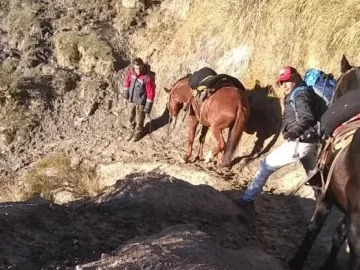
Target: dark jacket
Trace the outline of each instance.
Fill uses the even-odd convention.
[[[128,92],[128,100],[133,103],[140,105],[145,105],[145,103],[152,103],[155,97],[155,87],[156,89],[155,81],[153,77],[149,68],[145,65],[144,71],[138,77],[133,68],[129,70],[125,78],[124,85],[125,90]]]
[[[316,125],[316,118],[313,111],[315,98],[315,94],[311,88],[306,90],[302,90],[297,93],[294,98],[295,104],[295,108],[290,102],[291,92],[285,97],[284,104],[284,112],[282,122],[282,132],[296,132],[300,136],[305,134]],[[296,117],[295,110],[299,116]],[[294,88],[292,91],[296,90]]]

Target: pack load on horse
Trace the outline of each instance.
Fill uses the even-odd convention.
[[[202,160],[205,137],[209,128],[217,141],[217,144],[205,159],[205,162],[209,162],[218,154],[223,151],[225,152],[219,158],[218,166],[229,166],[233,155],[240,140],[243,131],[249,118],[250,108],[249,103],[242,84],[237,79],[233,80],[231,76],[226,75],[221,77],[224,79],[221,84],[218,76],[217,83],[211,84],[206,84],[207,89],[212,89],[211,86],[216,85],[214,92],[205,100],[199,103],[197,99],[191,94],[192,87],[198,88],[204,78],[204,73],[200,76],[194,76],[195,73],[188,77],[179,80],[170,90],[165,89],[169,96],[167,105],[170,116],[176,118],[179,112],[184,106],[189,105],[189,117],[188,144],[186,154],[183,161],[187,162],[190,160],[192,149],[197,127],[199,123],[202,125],[201,132],[199,139],[200,145],[198,154],[196,158]],[[225,143],[222,133],[225,128],[229,128],[229,133],[227,142]],[[204,67],[203,71],[207,70],[208,74],[215,74],[213,78],[217,76],[216,72]]]
[[[348,262],[348,269],[360,270],[360,165],[360,68],[352,67],[344,55],[341,61],[341,69],[342,73],[338,80],[333,93],[333,103],[321,118],[321,131],[324,136],[322,146],[320,151],[316,169],[312,175],[306,180],[314,189],[316,200],[316,207],[306,234],[299,248],[289,263],[291,269],[302,269],[312,245],[321,229],[333,205],[337,206],[344,214],[333,237],[333,243],[331,251],[324,264],[320,269],[332,270],[336,269],[336,258],[342,244],[348,239],[350,254]],[[304,184],[304,182],[296,188],[295,192]]]
[[[218,74],[212,69],[208,67],[204,67],[197,71],[192,74],[189,80],[189,84],[190,88],[197,91],[196,97],[202,102],[211,95],[217,90],[221,87],[226,86],[224,85],[234,86],[241,90],[245,90],[244,86],[239,80],[234,77],[230,76],[226,74]]]

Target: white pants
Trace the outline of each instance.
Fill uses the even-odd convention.
[[[303,143],[301,142],[297,143],[294,141],[286,141],[278,147],[273,151],[261,162],[258,170],[256,173],[254,178],[249,186],[245,192],[242,199],[245,201],[253,201],[261,192],[267,180],[272,173],[286,165],[296,162],[299,158],[307,174],[315,168],[317,159],[316,156],[316,143]],[[297,151],[298,156],[295,155]]]

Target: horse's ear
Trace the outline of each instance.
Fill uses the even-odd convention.
[[[170,93],[170,89],[169,89],[165,87],[164,86],[164,91],[169,94]]]
[[[344,73],[352,68],[352,67],[345,56],[346,55],[343,55],[341,61],[341,72]]]

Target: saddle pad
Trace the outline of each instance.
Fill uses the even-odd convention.
[[[230,83],[237,88],[238,88],[241,90],[245,90],[244,86],[243,85],[237,78],[224,74],[217,74],[219,75],[212,76],[205,80],[201,82],[201,85],[204,85],[208,87],[209,88],[219,88],[222,86],[219,83],[223,81],[225,83]]]

